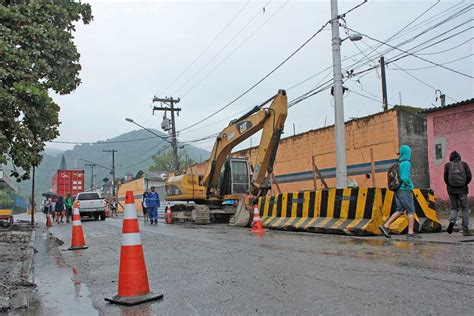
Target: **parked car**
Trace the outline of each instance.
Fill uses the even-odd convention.
[[[96,192],[82,192],[77,194],[75,200],[80,202],[80,209],[79,209],[81,217],[89,217],[93,218],[97,220],[100,218],[100,220],[105,220],[106,216],[104,199]]]

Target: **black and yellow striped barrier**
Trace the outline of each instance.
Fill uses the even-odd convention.
[[[332,189],[311,191],[282,193],[272,197],[259,198],[259,207],[264,227],[272,229],[287,230],[298,230],[311,232],[356,235],[380,235],[379,227],[395,210],[395,202],[392,192],[386,189],[378,188],[348,188],[344,189]],[[434,208],[434,196],[426,190],[415,189],[413,192],[415,196],[416,220],[420,232],[431,232],[440,231],[441,227]],[[390,226],[393,233],[406,233],[407,219],[403,216]]]
[[[259,199],[259,208],[262,215],[263,226],[271,229],[298,230],[326,233],[358,235],[379,235],[378,226],[383,223],[382,210],[382,190],[378,188],[361,188],[355,189],[348,188],[344,189],[333,189],[288,193],[284,193],[274,196]]]
[[[423,233],[434,232],[441,232],[441,224],[437,216],[435,208],[435,197],[431,189],[414,189],[413,193],[415,205],[415,231]],[[382,189],[383,199],[383,215],[385,221],[387,218],[396,211],[394,192],[387,189]],[[408,229],[408,221],[406,216],[402,216],[389,226],[392,233],[399,234],[407,233]]]

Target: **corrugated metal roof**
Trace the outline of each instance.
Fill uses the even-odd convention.
[[[425,109],[426,110],[421,111],[421,113],[430,113],[439,111],[446,110],[453,108],[470,104],[474,104],[474,98],[472,98],[470,99],[464,100],[459,102],[437,107]]]

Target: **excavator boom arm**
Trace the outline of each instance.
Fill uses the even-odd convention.
[[[251,188],[252,194],[256,195],[264,181],[267,172],[272,172],[273,165],[280,138],[284,127],[284,123],[286,119],[288,106],[286,92],[280,89],[277,95],[262,104],[240,118],[232,122],[219,134],[212,150],[209,163],[203,176],[202,182],[206,187],[206,194],[208,198],[212,191],[217,189],[218,182],[221,169],[226,159],[231,152],[233,148],[262,129],[262,134],[256,160],[254,171],[251,182]],[[271,101],[269,108],[262,107]]]

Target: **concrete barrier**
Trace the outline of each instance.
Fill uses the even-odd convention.
[[[427,233],[432,232],[441,232],[441,225],[435,209],[435,197],[431,189],[414,189],[413,191],[415,206],[415,232]],[[384,221],[388,219],[388,217],[396,211],[394,194],[395,193],[387,189],[382,189],[383,199],[383,215]],[[408,232],[408,222],[407,218],[404,214],[390,226],[390,232],[397,234],[403,234]]]
[[[381,235],[377,227],[383,223],[382,210],[382,192],[380,188],[359,188],[355,189],[347,188],[345,189],[332,189],[313,191],[283,193],[275,196],[262,198],[259,201],[259,208],[262,215],[263,226],[270,229],[293,230],[299,230],[313,232],[356,235]]]
[[[283,230],[294,230],[323,233],[355,235],[380,235],[379,227],[395,210],[395,201],[393,192],[383,188],[348,188],[344,189],[328,189],[315,191],[293,192],[282,193],[274,196],[259,199],[259,208],[264,228]],[[420,189],[414,189],[416,216],[416,230],[420,232],[437,232],[442,229],[434,207],[434,197],[430,190]],[[407,216],[402,216],[391,225],[391,232],[400,234],[406,233],[408,225]]]

